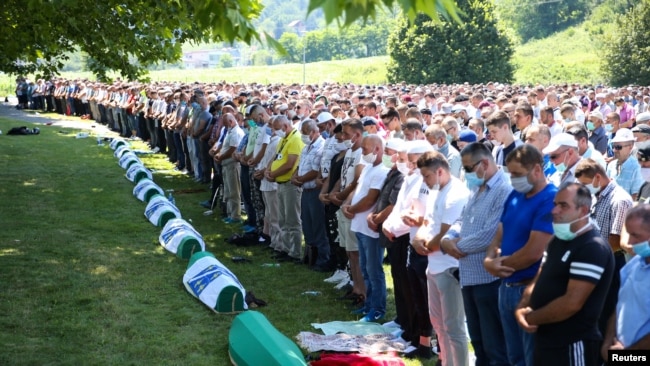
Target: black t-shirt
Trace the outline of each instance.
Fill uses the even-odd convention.
[[[344,160],[344,155],[340,157],[338,152],[333,157],[330,163],[329,183],[327,192],[330,193],[334,187],[336,183],[341,177],[343,164]]]
[[[598,329],[598,321],[614,272],[614,259],[612,251],[608,243],[602,238],[597,230],[593,228],[571,241],[564,241],[554,237],[547,249],[545,258],[540,275],[536,283],[530,300],[531,308],[538,309],[566,293],[569,280],[571,279],[590,282],[597,285],[587,299],[581,310],[566,320],[556,323],[540,325],[536,334],[536,341],[538,345],[545,347],[565,346],[581,340],[598,340],[603,339]]]
[[[637,201],[641,203],[650,203],[650,182],[645,182],[641,187],[639,193],[637,197]]]

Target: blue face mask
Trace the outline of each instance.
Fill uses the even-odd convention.
[[[248,126],[252,128],[258,127],[257,126],[256,122],[251,119],[250,118],[247,122]]]
[[[646,258],[650,257],[650,245],[648,241],[646,239],[646,241],[636,244],[632,245],[634,252],[641,257],[645,259]]]
[[[321,134],[321,135],[324,139],[328,139],[330,136],[328,132],[329,131],[323,131]]]
[[[595,126],[593,122],[589,121],[587,121],[586,126],[589,131],[591,131],[595,130]]]
[[[453,140],[453,136],[449,134],[446,137],[448,143],[451,143]]]
[[[466,181],[469,188],[472,189],[479,187],[484,184],[485,180],[484,178],[480,178],[478,177],[476,172],[469,172],[471,173],[466,173],[465,176]]]
[[[604,125],[606,132],[611,132],[613,130],[613,126],[610,124],[606,124]]]

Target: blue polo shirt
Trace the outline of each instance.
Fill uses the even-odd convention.
[[[539,231],[553,235],[552,218],[551,212],[554,206],[553,201],[558,189],[552,184],[548,184],[543,190],[528,199],[526,195],[513,190],[506,201],[501,219],[503,227],[503,232],[501,246],[501,256],[507,256],[511,255],[523,247],[528,241],[532,231]],[[503,279],[504,282],[514,283],[532,279],[537,273],[542,258],[540,256],[539,260],[527,268],[516,271],[509,277]]]

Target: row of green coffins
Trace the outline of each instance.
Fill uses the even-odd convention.
[[[121,167],[126,170],[126,178],[136,184],[132,194],[141,201],[147,203],[144,215],[152,224],[162,228],[159,238],[160,244],[168,251],[183,259],[188,259],[189,263],[183,278],[183,284],[188,292],[216,313],[241,313],[234,320],[229,333],[229,353],[232,363],[236,365],[306,365],[298,346],[281,333],[260,313],[252,311],[242,312],[248,308],[245,299],[245,290],[235,275],[210,252],[205,251],[205,243],[201,235],[182,217],[179,209],[165,197],[163,189],[154,182],[152,174],[144,165],[123,139],[113,139],[110,144]]]

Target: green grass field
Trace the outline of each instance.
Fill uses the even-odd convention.
[[[6,136],[9,128],[30,123],[0,118],[0,189],[0,269],[0,289],[3,295],[0,304],[0,365],[227,365],[228,330],[234,316],[215,314],[188,294],[181,282],[188,262],[165,251],[157,242],[160,229],[150,224],[143,215],[145,205],[132,196],[133,184],[127,180],[108,146],[98,147],[94,138],[75,139],[76,130],[40,125],[41,134],[37,136]],[[309,271],[303,266],[284,264],[278,268],[260,267],[270,261],[269,254],[260,247],[246,249],[234,247],[223,240],[236,230],[223,224],[218,216],[205,216],[198,202],[207,199],[207,186],[195,184],[190,178],[170,171],[171,165],[160,155],[145,155],[141,160],[156,172],[153,180],[164,189],[175,189],[176,202],[182,213],[206,239],[207,247],[235,273],[243,285],[270,305],[259,310],[284,334],[293,340],[300,331],[315,331],[309,323],[357,319],[344,302],[334,300],[342,294],[321,280],[329,275]],[[236,255],[248,257],[252,263],[232,263],[229,258]],[[388,320],[394,315],[392,292],[390,288]],[[313,297],[300,295],[307,290],[321,291],[322,295]],[[419,361],[409,361],[407,365],[419,365]],[[142,143],[136,143],[134,148],[143,148]],[[90,122],[86,131],[93,132]],[[389,275],[386,283],[393,285]]]

